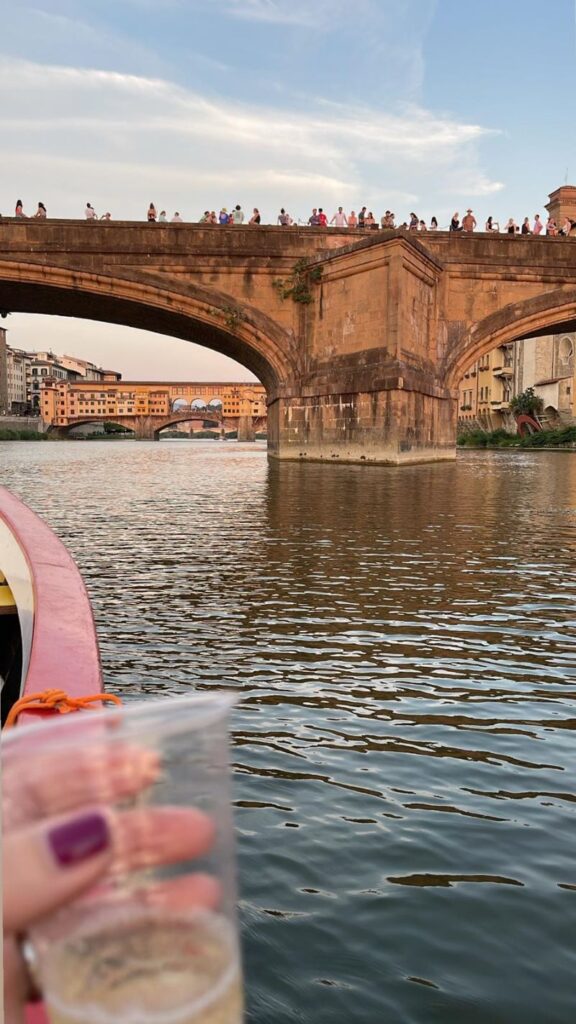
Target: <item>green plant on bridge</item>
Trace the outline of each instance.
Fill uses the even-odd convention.
[[[231,330],[236,329],[239,325],[241,323],[247,320],[247,316],[242,310],[232,306],[225,306],[221,314],[223,317],[227,327]]]
[[[510,401],[510,410],[516,415],[537,415],[543,411],[544,405],[542,398],[536,395],[533,388],[529,387],[523,392],[512,397]]]
[[[306,305],[314,301],[310,285],[313,283],[318,283],[322,279],[323,269],[320,265],[311,266],[306,259],[300,259],[296,263],[287,279],[274,279],[273,285],[283,301],[289,297],[295,302]]]
[[[243,310],[229,304],[221,309],[211,306],[210,311],[213,316],[223,320],[229,330],[234,331],[240,324],[248,319],[246,314]]]

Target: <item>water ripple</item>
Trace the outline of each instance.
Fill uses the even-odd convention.
[[[268,466],[261,445],[94,443],[0,445],[1,478],[47,519],[74,554],[90,590],[99,630],[107,686],[129,700],[150,693],[174,694],[228,684],[243,697],[234,719],[235,802],[240,848],[243,923],[251,1021],[376,1024],[567,1024],[572,1020],[576,922],[576,798],[573,733],[576,727],[576,458],[552,453],[467,453],[454,464],[402,469],[288,464]]]

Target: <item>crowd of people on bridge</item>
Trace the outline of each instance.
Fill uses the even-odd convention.
[[[429,224],[412,211],[407,220],[397,224],[395,212],[388,210],[378,219],[364,205],[357,213],[353,210],[347,213],[340,205],[330,219],[322,207],[314,207],[306,220],[295,220],[282,206],[274,224],[285,227],[300,226],[361,230],[392,230],[401,229],[411,232],[430,232],[441,230],[469,234],[481,229],[470,207],[461,219],[457,210],[446,228],[440,228],[436,217],[432,215]],[[497,220],[490,215],[483,226],[486,233],[506,233],[510,235],[555,236],[576,237],[576,220],[566,215],[560,225],[551,215],[545,222],[537,212],[532,221],[527,215],[519,225],[511,216],[502,228]],[[255,207],[248,219],[239,203],[230,209],[222,207],[219,212],[207,210],[193,223],[221,226],[262,225],[260,210]],[[169,218],[165,209],[158,211],[151,201],[146,212],[146,219],[149,224],[185,223],[182,215],[177,211]],[[84,213],[86,222],[112,221],[111,212],[105,212],[99,217],[91,203],[87,201]],[[43,202],[39,202],[32,219],[47,219],[47,209]],[[27,218],[22,201],[18,198],[15,209],[15,218]]]

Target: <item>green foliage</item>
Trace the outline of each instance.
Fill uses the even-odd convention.
[[[234,330],[238,327],[240,323],[247,320],[247,316],[242,310],[232,306],[226,306],[220,315],[223,316],[226,325],[230,330]]]
[[[567,445],[576,445],[576,425],[554,430],[541,431],[521,437],[520,435],[512,435],[501,429],[491,432],[486,432],[478,429],[457,435],[457,445],[461,447],[486,448],[516,447],[523,448],[538,448],[561,447]]]
[[[522,448],[537,447],[556,447],[568,444],[572,445],[576,444],[576,426],[569,426],[564,428],[538,432],[526,436],[521,439],[520,444]]]
[[[542,399],[534,393],[534,388],[530,387],[523,392],[513,397],[510,401],[510,409],[516,415],[526,414],[527,415],[537,415],[543,411],[544,404]]]
[[[35,431],[27,429],[17,430],[6,428],[0,428],[0,441],[14,440],[37,441],[44,441],[48,440],[48,435],[39,433]]]
[[[310,266],[307,259],[300,259],[295,264],[288,279],[274,279],[273,284],[282,300],[290,298],[295,302],[306,305],[312,303],[313,297],[310,285],[314,283],[319,283],[323,274],[323,267],[319,265]]]

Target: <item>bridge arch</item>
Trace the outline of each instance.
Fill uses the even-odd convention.
[[[454,352],[446,363],[444,380],[449,388],[455,389],[469,367],[482,356],[498,346],[529,337],[576,330],[576,289],[557,289],[521,302],[507,305],[474,324],[458,343]]]
[[[65,436],[69,435],[75,428],[88,425],[101,426],[107,423],[123,428],[132,433],[135,433],[134,418],[125,418],[121,416],[112,416],[108,417],[104,415],[98,416],[94,416],[86,415],[67,424],[48,424],[47,433],[56,435]]]
[[[173,414],[167,417],[159,424],[155,425],[153,432],[153,437],[158,440],[162,431],[168,429],[181,423],[191,422],[210,423],[213,428],[219,428],[223,425],[221,416],[212,414],[207,410],[194,410],[190,409],[187,413],[183,411],[179,414]]]
[[[51,314],[120,324],[191,341],[231,357],[252,371],[271,394],[277,394],[286,380],[291,380],[298,371],[298,358],[294,336],[267,315],[223,292],[212,290],[196,284],[175,282],[161,273],[142,273],[123,270],[119,273],[94,273],[69,266],[0,257],[0,307],[1,311]]]

